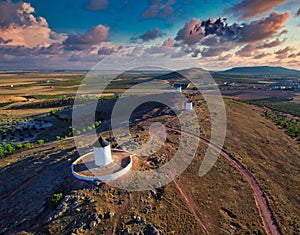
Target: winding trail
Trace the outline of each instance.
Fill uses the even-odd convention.
[[[210,234],[209,233],[206,227],[202,221],[201,217],[199,213],[195,208],[195,203],[190,200],[182,187],[180,187],[179,182],[176,180],[173,181],[173,182],[186,202],[190,209],[194,215],[196,219],[202,227],[205,233],[208,234]]]
[[[127,210],[131,205],[131,195],[132,194],[128,193],[128,201],[120,208],[117,211],[115,215],[115,219],[113,224],[113,228],[112,235],[116,235],[117,233],[117,228],[118,224],[120,221],[120,219],[122,215],[126,208]]]
[[[189,136],[196,139],[201,142],[207,145],[217,152],[220,152],[220,155],[230,162],[231,165],[238,169],[250,185],[253,191],[255,202],[257,207],[264,226],[265,232],[270,235],[283,235],[270,209],[267,201],[264,194],[259,185],[252,174],[244,166],[244,165],[231,155],[227,153],[222,149],[208,140],[202,137],[200,137],[191,133],[186,132],[176,129],[167,126],[166,128]],[[175,184],[176,186],[176,182],[174,180]],[[195,217],[198,218],[198,216]],[[205,229],[205,226],[203,225]]]

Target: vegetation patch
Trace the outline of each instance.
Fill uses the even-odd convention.
[[[50,203],[52,208],[56,208],[60,202],[63,198],[63,196],[64,198],[63,193],[57,193],[53,194],[53,195],[51,199],[51,202]]]
[[[288,102],[292,100],[285,98],[281,98],[273,97],[271,98],[262,99],[252,100],[237,100],[240,102],[250,104],[258,105],[258,106],[270,108],[270,109],[282,112],[291,114],[300,117],[300,104]]]
[[[291,135],[295,137],[300,138],[300,121],[298,118],[297,120],[293,119],[289,119],[286,117],[282,115],[279,115],[267,110],[265,113],[266,117],[272,120],[278,125],[286,129]]]

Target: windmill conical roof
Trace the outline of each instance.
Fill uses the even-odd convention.
[[[100,136],[98,140],[94,143],[93,147],[98,147],[98,148],[102,147],[103,148],[111,144],[106,140],[106,139],[101,136]]]

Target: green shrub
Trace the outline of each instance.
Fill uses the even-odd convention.
[[[37,144],[41,145],[44,144],[44,140],[42,139],[38,140],[37,139]]]
[[[61,200],[63,199],[63,194],[61,193],[56,193],[55,195],[54,193],[51,199],[51,206],[54,208],[56,208]]]
[[[5,151],[1,145],[0,147],[0,157],[2,157],[5,153]]]
[[[300,135],[300,129],[299,120],[288,119],[284,116],[275,114],[273,114],[269,111],[266,111],[265,113],[266,117],[270,118],[272,121],[276,122],[276,124],[281,126],[287,130],[292,135],[296,137],[299,137]]]
[[[56,136],[56,140],[60,140],[62,138],[60,136]]]
[[[30,142],[26,142],[23,146],[26,150],[27,149],[31,148],[31,146]]]
[[[16,146],[17,149],[22,149],[23,145],[22,143],[17,143]]]
[[[80,130],[77,130],[76,133],[76,135],[80,135],[81,134]]]
[[[95,121],[95,127],[96,127],[100,126],[102,122],[100,121]]]
[[[6,148],[8,153],[11,154],[15,151],[15,148],[10,144],[8,144]]]
[[[51,110],[50,113],[52,115],[53,115],[57,114],[58,110],[56,108],[55,110]]]

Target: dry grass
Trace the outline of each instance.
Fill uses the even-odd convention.
[[[299,152],[299,145],[282,130],[264,117],[262,109],[257,107],[232,101],[226,100],[227,118],[227,134],[224,149],[242,162],[252,173],[265,193],[275,218],[284,234],[299,234],[300,209],[299,186],[299,171],[300,167]],[[99,222],[93,230],[84,230],[84,234],[110,234],[114,231],[121,231],[127,227],[132,232],[139,232],[143,225],[131,223],[134,216],[139,216],[145,220],[145,224],[153,224],[164,234],[204,234],[202,227],[197,220],[174,183],[170,183],[160,189],[141,192],[127,192],[107,185],[102,188],[78,187],[79,181],[71,182],[75,180],[67,173],[64,181],[71,184],[61,183],[61,190],[72,190],[80,197],[86,197],[92,199],[93,203],[84,205],[78,204],[79,212],[75,211],[71,214],[64,214],[48,224],[38,224],[33,220],[21,225],[17,230],[37,231],[42,229],[53,234],[71,232],[68,227],[93,211],[102,214],[109,211],[115,213],[112,217]],[[262,222],[255,204],[252,190],[239,171],[223,158],[219,158],[212,170],[203,177],[198,177],[198,171],[206,150],[207,146],[200,143],[197,153],[192,163],[177,181],[206,226],[210,234],[244,234],[248,231],[251,235],[256,231],[264,232]],[[45,158],[53,152],[60,152],[59,147],[63,149],[73,146],[72,140],[62,140],[65,142],[56,142],[46,147],[42,147],[13,155],[3,161],[0,166],[4,175],[11,173],[7,164],[11,165],[17,162],[19,166],[29,162],[27,158],[33,155],[37,157],[38,166],[43,167],[43,158],[39,160],[38,156],[41,155]],[[166,121],[172,118],[168,112],[159,116],[152,118],[146,115],[131,126],[133,137],[142,144],[149,137],[147,127],[154,121]],[[196,110],[199,116],[203,137],[210,138],[210,121],[205,103],[200,96],[191,96],[196,105]],[[168,132],[168,145],[153,155],[166,155],[168,160],[173,156],[179,141],[178,136],[172,132]],[[134,167],[145,170],[152,168],[149,164],[153,156],[138,159]],[[10,207],[11,216],[20,208],[16,205]],[[44,194],[35,199],[39,201],[46,201],[48,196]],[[32,171],[26,170],[24,174],[24,179],[32,175]],[[66,159],[70,157],[62,151],[62,157]],[[146,206],[150,208],[148,213],[142,212]],[[15,193],[21,196],[25,189]],[[46,218],[50,214],[39,212]],[[172,125],[177,126],[179,122],[175,120]],[[21,220],[17,212],[15,219]],[[40,177],[40,184],[46,178]],[[58,167],[54,162],[50,167]],[[15,186],[22,182],[15,182]],[[146,127],[143,131],[140,126]],[[4,186],[2,193],[6,191]],[[44,191],[48,190],[46,185]],[[6,182],[11,184],[11,180]],[[57,143],[61,143],[58,147]]]

